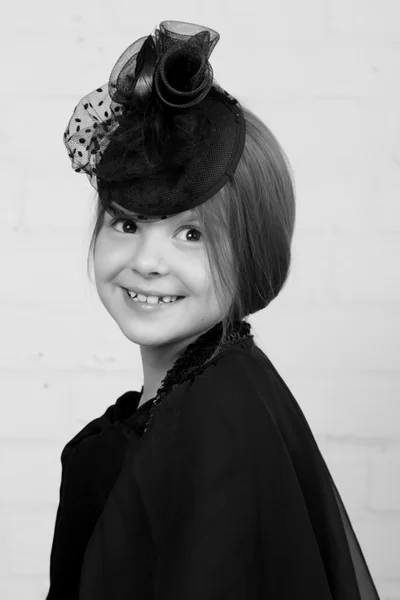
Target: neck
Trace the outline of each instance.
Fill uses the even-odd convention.
[[[144,380],[143,387],[143,392],[140,400],[141,404],[150,399],[155,397],[167,373],[174,365],[179,355],[181,355],[186,347],[191,344],[211,328],[209,328],[194,335],[189,338],[158,346],[140,346],[140,350],[141,354]]]
[[[144,382],[143,391],[140,403],[157,397],[159,401],[172,390],[174,386],[178,385],[187,379],[193,377],[204,369],[205,362],[211,355],[220,341],[221,331],[221,325],[219,323],[191,337],[172,344],[161,346],[141,346],[141,351],[144,376]],[[236,321],[232,330],[223,344],[223,349],[239,343],[247,346],[254,346],[253,337],[250,324],[243,321]]]

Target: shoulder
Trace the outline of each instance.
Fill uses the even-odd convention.
[[[194,440],[209,439],[213,432],[217,436],[224,432],[232,438],[239,440],[250,439],[257,429],[259,435],[264,435],[268,430],[285,428],[289,422],[297,421],[299,409],[296,401],[282,378],[269,359],[259,347],[255,346],[249,349],[232,347],[226,350],[218,360],[198,375],[184,393],[179,405],[179,416],[180,428],[185,436],[192,435]]]
[[[252,473],[258,464],[267,469],[265,462],[268,456],[275,456],[278,462],[286,452],[284,436],[285,428],[295,423],[284,407],[292,402],[288,391],[264,353],[231,347],[194,379],[191,384],[182,388],[182,393],[176,395],[176,400],[159,420],[157,437],[165,442],[165,456],[170,456],[167,451],[171,442],[174,449],[171,469],[178,465],[180,470],[203,475],[207,480],[217,478],[223,474],[237,471]]]
[[[260,359],[258,353],[251,350],[232,347],[225,351],[216,361],[195,377],[191,384],[186,388],[179,402],[179,420],[182,428],[194,435],[196,431],[201,435],[207,430],[208,436],[214,428],[219,432],[229,430],[232,434],[239,429],[246,420],[246,415],[256,413],[262,409],[262,403],[259,397],[260,386],[266,394],[269,388],[272,390],[273,383],[265,366]]]
[[[88,423],[68,441],[63,450],[61,456],[61,460],[63,464],[79,447],[79,453],[85,452],[95,444],[97,446],[105,443],[118,435],[118,422],[124,419],[125,417],[132,409],[129,405],[133,406],[137,403],[140,393],[136,391],[128,391],[118,397],[114,404],[109,406],[102,415],[95,418]]]
[[[245,408],[256,408],[260,403],[259,394],[266,396],[277,393],[284,394],[290,393],[285,383],[268,358],[257,345],[247,349],[232,347],[227,349],[217,360],[196,377],[186,392],[182,407],[186,411],[200,411],[205,414],[211,411],[217,411],[222,415],[233,411],[240,412]]]

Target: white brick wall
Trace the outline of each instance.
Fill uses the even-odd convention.
[[[0,297],[0,400],[0,597],[4,600],[43,599],[48,589],[49,556],[58,499],[61,470],[60,455],[63,446],[85,423],[99,415],[125,390],[141,388],[140,351],[126,340],[101,304],[85,275],[93,192],[85,176],[73,173],[62,140],[63,131],[79,98],[105,82],[117,58],[128,45],[166,19],[194,22],[215,28],[222,36],[211,58],[216,80],[261,116],[283,144],[295,172],[297,192],[297,220],[291,277],[281,295],[269,308],[251,319],[257,338],[286,381],[306,415],[349,512],[382,600],[400,600],[400,350],[400,266],[400,4],[395,0],[298,0],[194,3],[154,0],[149,7],[128,1],[26,0],[8,4],[0,45],[2,92],[0,99],[0,160],[2,177],[0,239],[2,283]]]

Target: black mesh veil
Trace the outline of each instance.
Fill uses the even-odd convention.
[[[123,52],[112,70],[109,81],[81,99],[75,109],[64,134],[64,140],[75,171],[86,173],[105,207],[115,207],[144,220],[151,220],[188,210],[211,198],[233,175],[243,150],[246,130],[245,121],[239,103],[215,82],[209,58],[220,36],[212,29],[184,22],[164,21],[153,34],[136,41]]]

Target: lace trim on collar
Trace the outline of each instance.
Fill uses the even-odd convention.
[[[207,331],[186,347],[176,360],[172,367],[168,370],[154,399],[149,405],[149,413],[143,433],[147,430],[151,423],[155,410],[165,396],[171,392],[174,388],[189,379],[194,380],[202,371],[205,367],[204,363],[211,355],[220,342],[222,333],[222,325],[220,321],[214,327]],[[236,321],[232,329],[220,350],[217,356],[228,347],[239,343],[250,347],[254,345],[253,336],[251,333],[251,325],[245,321]],[[216,364],[217,357],[216,356],[210,364]]]

